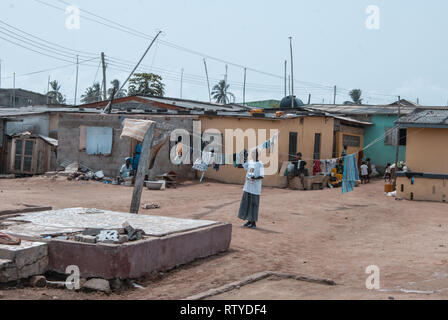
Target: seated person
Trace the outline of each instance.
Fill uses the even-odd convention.
[[[121,166],[119,180],[123,181],[132,179],[133,172],[133,168],[131,164],[132,158],[130,157],[128,157],[125,159],[126,163]]]
[[[297,176],[299,175],[298,171],[301,163],[302,161],[302,155],[300,152],[296,154],[295,158],[292,162],[292,163],[294,166],[293,176]]]

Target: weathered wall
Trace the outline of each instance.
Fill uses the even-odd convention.
[[[404,177],[397,177],[397,196],[405,199],[412,200],[410,199],[416,200],[431,201],[444,202],[448,201],[448,183],[447,179],[431,179],[414,177],[414,184],[411,184],[411,179]]]
[[[11,135],[11,134],[20,133],[25,131],[29,131],[33,134],[40,134],[45,136],[49,136],[49,120],[50,116],[47,114],[30,114],[32,115],[14,116],[14,119],[24,120],[21,122],[7,122],[6,129],[6,134]]]
[[[314,150],[314,137],[315,133],[321,133],[321,158],[331,158],[333,145],[333,135],[334,119],[330,117],[311,117],[275,120],[269,120],[257,118],[238,118],[212,117],[203,116],[201,119],[201,126],[202,132],[208,129],[217,129],[224,133],[226,129],[240,129],[245,130],[250,128],[257,129],[266,129],[268,137],[270,129],[279,129],[278,148],[279,149],[277,174],[269,176],[265,175],[263,182],[265,186],[285,187],[287,183],[286,177],[278,175],[283,161],[288,161],[289,143],[289,132],[298,132],[297,151],[303,153],[303,159],[308,162],[307,167],[312,172],[312,162]],[[206,177],[227,183],[243,184],[245,177],[244,169],[232,167],[234,165],[222,165],[217,172],[213,168],[209,168],[205,175]],[[236,142],[234,142],[234,152],[241,151],[236,149]],[[265,141],[257,141],[258,146]],[[244,144],[247,150],[247,138]],[[270,165],[265,163],[265,168]],[[225,153],[225,144],[223,150]]]
[[[406,162],[410,171],[419,173],[448,175],[448,148],[444,147],[447,145],[448,129],[424,128],[408,128],[406,152]],[[448,193],[448,184],[447,179],[433,179],[417,177],[414,178],[414,184],[411,184],[411,180],[406,177],[397,177],[397,196],[407,199],[411,199],[411,192],[414,200],[439,201],[447,201]]]
[[[372,163],[381,171],[384,170],[387,163],[395,163],[396,153],[396,146],[386,145],[384,139],[381,140],[370,147],[364,152],[365,158],[370,158]],[[396,115],[372,115],[370,121],[375,125],[366,127],[364,137],[364,146],[368,145],[378,138],[384,135],[386,128],[395,127],[394,123],[397,119]],[[399,161],[405,160],[406,156],[406,146],[399,146]]]
[[[448,129],[422,128],[408,128],[406,156],[406,162],[409,169],[415,172],[419,172],[439,174],[448,174],[448,150],[447,145]]]
[[[58,149],[58,164],[68,160],[71,161],[78,161],[84,165],[96,171],[103,170],[106,176],[117,177],[121,166],[124,162],[126,157],[130,157],[133,151],[131,147],[131,139],[126,137],[120,139],[122,121],[126,118],[144,119],[157,121],[157,131],[164,130],[171,130],[177,128],[183,128],[191,132],[192,130],[192,121],[194,117],[182,116],[163,116],[125,115],[110,114],[110,115],[68,113],[59,115],[59,119],[58,138],[59,142]],[[101,126],[113,128],[112,153],[109,155],[89,155],[83,150],[79,151],[80,135],[80,125],[87,126]],[[150,172],[150,179],[152,179],[157,175],[172,171],[186,177],[194,177],[194,172],[190,165],[181,165],[179,166],[172,164],[169,158],[169,143],[166,143],[160,151],[156,159],[154,167]]]
[[[362,150],[363,144],[363,139],[364,129],[362,128],[351,127],[346,125],[339,125],[339,131],[335,133],[335,157],[340,157],[344,147],[343,136],[346,135],[358,137],[360,139],[360,143],[358,147],[352,146],[347,146],[347,154],[351,154],[356,153],[356,157],[358,158],[358,151]]]

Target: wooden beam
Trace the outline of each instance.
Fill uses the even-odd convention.
[[[150,126],[143,140],[142,145],[142,150],[136,175],[135,183],[133,193],[130,209],[130,213],[138,214],[139,209],[140,205],[141,195],[144,183],[144,179],[148,169],[151,156],[151,150],[153,138],[154,131],[156,123],[154,121]]]

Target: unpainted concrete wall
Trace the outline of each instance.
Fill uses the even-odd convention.
[[[16,133],[20,133],[25,131],[29,131],[33,134],[40,134],[45,136],[49,136],[49,114],[34,114],[32,115],[15,116],[14,119],[24,120],[21,122],[7,122],[6,129],[6,134],[11,135]]]
[[[72,161],[77,161],[95,171],[102,170],[106,176],[114,177],[119,175],[119,171],[126,158],[132,155],[131,144],[131,139],[126,137],[120,138],[122,121],[126,118],[143,119],[157,121],[155,139],[162,132],[170,132],[174,129],[181,128],[185,129],[190,132],[192,131],[192,122],[194,117],[190,116],[165,116],[125,115],[113,114],[107,115],[91,114],[61,113],[59,117],[58,140],[58,165],[67,160]],[[102,155],[88,155],[85,150],[79,150],[80,136],[80,126],[101,126],[113,128],[112,154],[106,156]],[[183,177],[194,178],[194,172],[191,165],[175,165],[171,163],[169,156],[169,143],[167,142],[160,151],[157,157],[153,168],[150,172],[150,179],[154,179],[156,175],[173,171]]]

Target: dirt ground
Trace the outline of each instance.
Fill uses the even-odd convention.
[[[384,195],[382,180],[360,186],[353,192],[342,196],[340,188],[317,191],[296,191],[264,187],[261,198],[260,216],[257,229],[243,228],[237,214],[243,186],[221,184],[207,181],[200,183],[194,181],[176,189],[161,191],[143,190],[142,203],[154,202],[160,205],[161,209],[149,210],[141,209],[140,213],[185,218],[216,220],[232,223],[233,229],[231,246],[229,252],[196,261],[137,283],[144,287],[120,291],[109,296],[97,293],[73,292],[59,289],[1,288],[0,299],[181,299],[240,279],[251,274],[267,270],[287,272],[311,277],[331,279],[338,284],[332,287],[293,280],[274,281],[267,279],[216,297],[223,299],[448,299],[448,205],[441,203],[399,201]],[[88,207],[126,212],[129,208],[132,188],[95,182],[69,181],[64,178],[33,177],[13,180],[0,180],[0,210],[14,209],[30,205],[51,206],[55,209],[71,207]],[[380,290],[366,290],[366,266],[375,265],[380,268]]]

